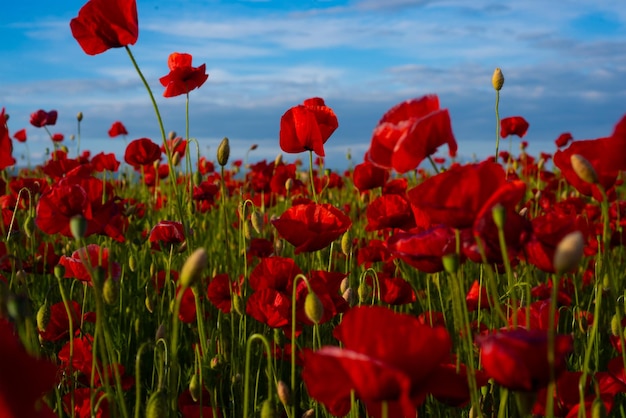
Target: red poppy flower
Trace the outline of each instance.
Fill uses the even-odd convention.
[[[108,248],[102,248],[96,244],[90,244],[86,247],[80,248],[72,253],[71,257],[65,256],[60,257],[59,264],[65,267],[65,278],[74,278],[91,284],[91,277],[90,270],[100,268],[105,272],[105,277],[117,280],[120,276],[121,272],[121,268],[119,264],[109,259],[109,252]]]
[[[125,228],[121,205],[114,198],[112,189],[100,180],[90,175],[86,176],[82,170],[83,165],[69,173],[41,196],[37,205],[35,221],[36,225],[44,232],[51,235],[59,233],[67,237],[72,237],[69,225],[71,218],[80,214],[86,221],[87,225],[85,236],[96,234],[107,235],[121,242],[125,241],[123,233]]]
[[[307,276],[312,290],[322,304],[323,308],[322,316],[318,321],[319,324],[326,323],[339,314],[346,312],[350,307],[340,293],[341,284],[346,275],[341,273],[315,270],[310,272]],[[309,293],[309,289],[306,283],[302,280],[297,283],[296,303],[297,307],[296,312],[298,322],[304,324],[313,325],[313,321],[307,316],[304,309],[306,298]]]
[[[409,232],[402,232],[396,233],[387,240],[386,245],[387,249],[394,255],[421,271],[428,273],[433,273],[443,271],[443,266],[442,257],[445,255],[455,253],[456,239],[455,233],[451,228],[441,225],[424,231],[415,233]]]
[[[323,146],[338,126],[337,118],[334,112],[330,107],[326,106],[324,100],[320,98],[312,98],[305,100],[303,104],[291,108],[281,116],[280,129],[280,146],[283,151],[287,153],[299,153],[305,151],[313,151],[320,156],[325,156],[324,150]]]
[[[365,229],[369,231],[379,230],[387,228],[397,228],[407,230],[415,227],[415,221],[411,210],[411,206],[407,199],[402,195],[394,194],[386,194],[378,197],[368,205],[366,212],[368,223]]]
[[[562,133],[555,141],[556,146],[559,148],[567,146],[569,142],[573,140],[573,137],[571,133],[567,132],[566,133]]]
[[[501,119],[500,123],[501,127],[500,131],[500,135],[503,139],[511,135],[515,135],[519,137],[524,137],[528,129],[529,124],[523,117],[519,116],[515,116],[513,117],[508,117]]]
[[[195,401],[192,396],[189,390],[186,390],[181,393],[178,398],[178,407],[183,418],[221,418],[222,416],[220,409],[211,405],[210,394],[203,386],[202,391],[202,401]]]
[[[65,338],[69,335],[69,320],[66,308],[64,302],[58,302],[50,306],[50,319],[44,330],[39,330],[40,338],[44,341],[48,341],[55,342]],[[76,301],[70,301],[70,310],[72,314],[73,323],[76,328],[78,323],[79,324],[81,316],[81,307]]]
[[[450,156],[455,157],[457,149],[457,144],[452,131],[450,117],[447,109],[440,109],[438,96],[434,95],[428,95],[419,99],[415,99],[403,102],[395,106],[384,115],[374,130],[369,150],[366,154],[365,159],[381,167],[394,169],[401,174],[418,167],[422,160],[435,153],[440,146],[447,143]]]
[[[13,145],[7,128],[6,123],[5,109],[3,107],[1,112],[0,110],[0,170],[4,169],[15,164],[16,162],[12,155]]]
[[[89,0],[80,10],[78,16],[72,19],[70,23],[72,34],[87,55],[97,55],[111,48],[118,48],[135,44],[138,37],[138,24],[136,0]]]
[[[412,189],[408,191],[408,197],[412,205],[417,225],[426,228],[435,225],[442,224],[459,229],[472,227],[483,206],[496,191],[507,182],[504,170],[501,165],[488,161],[477,164],[458,165],[427,179]]]
[[[383,187],[386,183],[390,175],[389,170],[376,166],[370,162],[366,161],[366,162],[356,165],[353,174],[353,181],[356,188],[361,192],[379,187]]]
[[[182,243],[185,239],[185,235],[183,225],[181,222],[165,220],[161,221],[151,229],[149,236],[149,240],[151,244],[151,248],[154,250],[159,250],[164,247],[167,248],[171,245]]]
[[[27,138],[27,136],[26,129],[22,129],[18,131],[17,131],[13,134],[13,138],[19,142],[23,142],[22,143],[26,142]]]
[[[366,276],[366,283],[373,289],[378,289],[380,293],[380,300],[389,305],[400,305],[412,303],[416,301],[416,296],[414,291],[409,282],[401,277],[393,277],[384,272],[377,273],[375,278],[370,275]]]
[[[302,272],[293,259],[284,257],[268,257],[260,261],[250,274],[249,282],[250,286],[253,290],[261,290],[265,288],[270,288],[292,295],[293,279]]]
[[[141,138],[131,141],[128,145],[125,151],[124,160],[133,167],[138,168],[141,166],[146,166],[152,164],[156,161],[160,160],[161,156],[161,151],[160,147],[148,138]]]
[[[185,53],[175,53],[170,54],[168,61],[168,66],[170,70],[169,74],[160,78],[160,82],[165,88],[163,95],[165,97],[174,97],[179,95],[186,94],[193,90],[202,86],[209,76],[206,73],[206,65],[204,64],[198,67],[192,67],[192,55]]]
[[[31,114],[30,118],[30,122],[32,126],[39,127],[50,126],[55,125],[57,120],[58,114],[56,110],[51,110],[49,113],[41,109]]]
[[[595,184],[587,183],[578,177],[571,167],[571,156],[577,154],[585,158],[591,165],[597,175],[597,184],[602,185],[611,199],[614,194],[612,188],[615,184],[618,172],[626,170],[626,115],[616,125],[613,132],[609,137],[592,140],[578,141],[573,142],[567,149],[557,151],[554,155],[553,161],[570,184],[583,194],[589,196],[593,195],[596,200],[603,199]]]
[[[239,295],[243,277],[240,281],[231,281],[228,273],[216,275],[210,282],[207,289],[207,298],[213,305],[224,313],[230,313],[232,308],[232,295],[236,294]]]
[[[92,158],[91,163],[95,170],[95,171],[99,172],[108,171],[115,172],[118,170],[120,163],[116,158],[115,154],[111,153],[106,153],[102,152],[97,154]]]
[[[48,391],[52,390],[56,381],[56,368],[55,364],[47,360],[33,357],[24,349],[7,320],[0,319],[0,364],[0,409],[0,416],[11,418],[23,417],[44,418],[50,418],[55,416],[46,404],[42,403],[40,399]]]
[[[273,220],[272,223],[277,230],[280,236],[296,247],[295,254],[316,251],[325,248],[333,241],[338,238],[349,229],[352,224],[350,218],[337,208],[329,204],[325,204],[307,203],[293,206],[285,211],[280,218]]]
[[[51,136],[51,140],[54,142],[62,142],[64,139],[64,135],[60,133],[55,133]]]
[[[324,404],[333,415],[343,416],[349,413],[351,393],[365,403],[369,416],[380,417],[381,402],[386,402],[391,416],[415,416],[417,407],[423,402],[430,391],[429,382],[438,366],[449,356],[452,341],[444,327],[433,328],[419,323],[417,318],[380,307],[356,307],[346,313],[340,325],[335,328],[333,335],[342,343],[344,348],[327,346],[315,352],[308,350],[304,351],[304,367],[302,376],[310,396]]]
[[[111,138],[116,137],[122,135],[128,135],[127,129],[126,128],[123,124],[123,123],[119,121],[115,121],[112,125],[110,129],[108,130],[108,134]]]
[[[466,302],[468,311],[474,311],[478,309],[489,309],[491,305],[490,302],[490,298],[485,287],[480,285],[479,280],[474,280],[471,287],[466,295]]]
[[[514,329],[476,337],[476,343],[481,350],[481,362],[486,373],[501,385],[511,390],[536,391],[546,386],[550,379],[550,369],[548,363],[548,336],[546,331],[536,330]],[[555,342],[555,352],[554,375],[556,379],[565,369],[567,356],[573,348],[573,340],[571,335],[556,335]]]
[[[271,288],[263,288],[252,293],[246,303],[246,314],[272,328],[280,328],[288,326],[291,321],[291,313],[292,305],[290,297],[285,293],[276,290]]]

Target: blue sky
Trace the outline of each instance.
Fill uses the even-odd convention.
[[[279,117],[290,107],[309,97],[322,96],[338,115],[339,128],[326,144],[327,165],[343,167],[348,148],[355,163],[361,162],[377,121],[394,103],[431,93],[438,94],[442,107],[449,108],[461,158],[492,155],[495,145],[494,92],[490,81],[494,68],[501,67],[506,80],[500,99],[500,116],[523,115],[531,124],[526,138],[531,153],[554,152],[554,138],[569,130],[577,140],[607,136],[626,111],[626,12],[620,1],[554,1],[428,0],[258,1],[190,0],[138,1],[139,40],[131,49],[158,98],[167,131],[184,132],[185,105],[183,97],[164,99],[158,78],[168,73],[167,58],[171,52],[187,52],[194,56],[194,65],[205,63],[210,77],[203,87],[190,93],[190,135],[200,140],[202,153],[212,158],[222,137],[229,136],[233,149],[232,158],[242,158],[253,143],[260,147],[250,154],[250,160],[273,159],[280,151],[278,144]],[[0,53],[4,62],[0,67],[0,106],[7,110],[11,132],[27,127],[31,157],[35,161],[51,145],[44,132],[28,125],[29,114],[39,109],[59,111],[59,119],[52,132],[76,133],[76,112],[83,111],[81,150],[116,152],[121,159],[125,144],[122,139],[108,139],[107,131],[113,121],[121,120],[129,130],[128,140],[147,136],[159,143],[160,136],[150,101],[124,50],[115,48],[95,57],[85,55],[70,33],[69,22],[84,4],[83,0],[44,1],[14,2],[0,16]],[[15,155],[18,159],[26,148],[15,143]],[[288,162],[305,155],[284,155]],[[513,149],[516,153],[519,140],[513,139]],[[500,147],[508,150],[508,138]],[[65,139],[71,150],[76,146]]]

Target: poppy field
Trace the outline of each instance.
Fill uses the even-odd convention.
[[[123,161],[110,152],[91,155],[88,143],[67,146],[66,133],[54,133],[57,110],[37,110],[30,115],[30,129],[42,129],[49,135],[53,149],[42,164],[16,169],[15,149],[28,141],[26,128],[16,127],[3,107],[0,112],[0,210],[0,418],[63,417],[221,417],[378,417],[626,417],[626,270],[626,204],[622,172],[626,170],[626,115],[595,139],[578,140],[567,132],[555,139],[553,152],[530,155],[523,139],[530,124],[521,116],[499,117],[499,96],[507,91],[502,70],[484,77],[495,89],[494,154],[481,161],[459,162],[451,115],[435,94],[405,100],[387,111],[375,126],[367,153],[342,173],[324,166],[325,148],[342,120],[322,97],[307,98],[277,117],[281,154],[273,161],[250,162],[232,154],[226,137],[213,155],[203,155],[187,120],[184,134],[166,133],[152,89],[131,49],[139,35],[136,0],[88,0],[68,26],[86,55],[126,53],[146,90],[146,106],[153,106],[161,138],[128,138]],[[159,79],[164,97],[184,96],[192,107],[193,90],[202,88],[209,78],[205,64],[194,66],[192,54],[166,51],[168,73]],[[123,121],[112,121],[109,138],[128,137]],[[503,151],[499,141],[515,137],[520,151]],[[78,132],[84,115],[77,113]]]

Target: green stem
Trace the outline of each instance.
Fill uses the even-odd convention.
[[[254,334],[247,340],[246,348],[244,390],[244,406],[243,417],[248,418],[249,416],[248,409],[249,411],[249,385],[250,371],[251,355],[250,351],[252,343],[257,339],[261,341],[264,346],[266,351],[267,361],[268,395],[267,399],[271,401],[273,394],[272,388],[274,384],[274,377],[272,363],[272,353],[270,345],[267,339],[262,334]]]
[[[319,202],[318,201],[318,197],[316,191],[314,178],[313,163],[313,151],[309,150],[309,180],[311,187],[312,195],[314,199],[315,203]]]
[[[500,95],[499,90],[496,90],[496,100],[495,104],[496,122],[496,140],[495,159],[496,163],[498,159],[499,146],[500,138],[500,126],[499,105],[499,101]]]

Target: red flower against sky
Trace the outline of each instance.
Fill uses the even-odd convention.
[[[21,130],[14,132],[13,137],[16,140],[23,143],[26,142],[27,138],[27,134],[25,129],[21,129]]]
[[[338,126],[338,121],[334,112],[330,107],[326,106],[324,100],[320,98],[312,98],[305,100],[303,104],[291,108],[281,116],[280,129],[280,146],[283,151],[287,153],[299,153],[305,151],[313,151],[319,156],[325,156],[324,148],[323,146]]]
[[[434,95],[429,95],[418,99],[409,100],[396,105],[383,116],[374,130],[369,150],[366,154],[365,159],[381,167],[394,169],[400,173],[404,173],[417,168],[422,160],[435,153],[441,145],[448,144],[449,155],[455,157],[457,149],[457,144],[452,131],[450,117],[447,109],[440,109],[438,96]]]
[[[13,146],[6,123],[5,109],[3,107],[0,113],[0,170],[4,169],[15,164],[16,162],[12,155]]]
[[[476,337],[476,343],[481,350],[481,362],[487,375],[491,377],[499,384],[511,390],[536,391],[544,387],[549,383],[550,375],[550,369],[548,365],[548,336],[546,331],[536,330],[514,329]],[[555,342],[555,363],[554,375],[557,379],[565,369],[566,363],[566,357],[571,351],[573,347],[573,340],[571,335],[556,335]]]
[[[614,186],[620,171],[626,170],[626,115],[617,124],[612,135],[608,137],[589,140],[573,141],[568,148],[559,150],[554,154],[553,161],[567,181],[581,193],[587,196],[592,196],[597,200],[602,201],[602,196],[596,184],[590,183],[580,178],[574,170],[571,161],[572,156],[576,154],[587,160],[597,175],[597,183],[607,191]]]
[[[65,278],[74,278],[91,284],[92,278],[90,272],[100,267],[105,273],[105,278],[111,278],[116,280],[120,277],[121,269],[119,263],[110,260],[108,248],[103,248],[96,244],[90,244],[87,246],[74,251],[70,257],[62,256],[58,263],[65,267]]]
[[[163,248],[169,248],[170,245],[179,244],[185,240],[185,232],[182,223],[176,221],[162,220],[150,230],[149,239],[152,250],[159,250]]]
[[[160,160],[161,156],[161,150],[158,145],[148,138],[139,138],[141,139],[136,139],[130,142],[126,148],[124,158],[127,163],[136,168],[152,164],[156,161]]]
[[[112,125],[110,129],[108,130],[108,134],[111,138],[116,137],[122,135],[128,135],[127,129],[126,128],[123,124],[123,123],[119,121],[115,121]]]
[[[56,416],[47,405],[40,400],[45,393],[53,389],[56,381],[56,375],[57,369],[54,363],[47,360],[32,357],[23,347],[8,321],[0,317],[0,375],[0,416],[7,418],[51,418]]]
[[[138,22],[136,0],[89,0],[80,10],[78,16],[70,21],[70,26],[73,36],[86,54],[97,55],[111,48],[117,48],[135,44],[138,37]]]
[[[307,203],[293,206],[285,211],[279,218],[272,221],[280,236],[296,247],[295,252],[296,253],[317,251],[326,247],[349,229],[352,223],[349,217],[345,215],[342,211],[329,204],[325,204]]]
[[[555,145],[559,148],[567,146],[569,142],[573,140],[573,137],[571,133],[567,132],[566,133],[562,133],[555,141]]]
[[[49,113],[41,109],[31,114],[30,118],[30,122],[32,126],[39,127],[50,126],[55,125],[57,120],[58,114],[56,110],[51,110]]]
[[[170,54],[168,61],[168,66],[170,70],[169,74],[160,78],[160,82],[165,88],[163,95],[165,97],[174,97],[179,95],[186,94],[193,90],[202,86],[209,77],[206,73],[206,65],[204,64],[198,67],[192,67],[192,55],[185,53],[175,53]]]
[[[55,133],[51,136],[51,140],[54,142],[62,142],[64,139],[64,135],[60,133]]]
[[[350,411],[351,391],[364,403],[370,416],[380,417],[381,402],[387,402],[390,416],[415,416],[417,408],[430,392],[429,383],[440,364],[449,357],[452,342],[444,327],[431,327],[421,324],[417,318],[380,307],[356,307],[346,313],[340,325],[334,328],[333,334],[342,344],[343,348],[326,346],[315,352],[305,349],[302,377],[311,397],[324,404],[333,415],[344,416]]]
[[[501,119],[500,123],[501,127],[500,131],[500,135],[503,139],[511,135],[515,135],[521,138],[525,136],[529,126],[529,124],[523,117],[519,116],[515,116],[513,117],[508,117]]]
[[[120,163],[116,158],[115,154],[111,153],[107,153],[101,152],[92,157],[91,163],[95,171],[99,172],[108,171],[115,172],[118,170]]]

